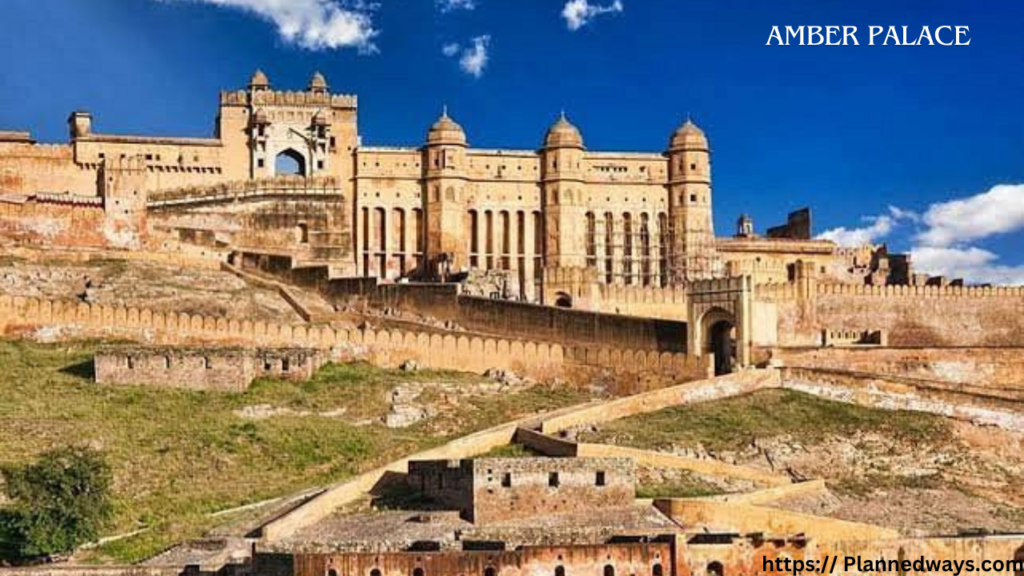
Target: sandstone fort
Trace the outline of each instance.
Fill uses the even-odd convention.
[[[539,120],[535,149],[480,149],[447,108],[425,121],[423,140],[400,146],[373,143],[373,126],[359,126],[357,96],[337,93],[319,72],[300,90],[279,90],[258,70],[244,87],[220,92],[212,138],[108,135],[87,110],[69,114],[67,143],[40,144],[26,131],[0,131],[0,243],[11,256],[43,268],[24,282],[13,271],[0,296],[0,333],[12,340],[102,340],[88,371],[96,386],[188,389],[213,394],[245,394],[256,379],[308,381],[329,362],[358,361],[411,373],[424,369],[485,373],[501,382],[500,394],[524,381],[608,386],[612,397],[497,422],[352,476],[296,498],[241,531],[180,545],[135,566],[19,568],[16,573],[172,576],[187,573],[323,576],[728,576],[764,573],[764,559],[822,559],[834,554],[944,559],[986,558],[1024,561],[1024,528],[971,534],[921,533],[776,504],[826,492],[825,480],[769,467],[585,439],[607,424],[683,406],[766,392],[795,391],[840,404],[930,414],[1019,444],[1024,430],[1024,287],[980,285],[916,272],[910,257],[873,244],[849,249],[814,237],[811,209],[796,210],[762,230],[737,206],[714,206],[713,138],[692,121],[636,129],[665,135],[663,150],[595,151],[568,115]],[[146,300],[120,304],[97,297],[99,279],[59,270],[72,261],[164,266],[156,285],[203,272],[261,289],[286,311],[274,317],[217,310]],[[745,488],[720,496],[637,498],[641,479],[666,470],[725,478]],[[387,426],[397,428],[428,420],[433,408],[410,407],[421,390],[393,392]],[[352,513],[355,502],[394,498],[413,504]],[[735,230],[714,230],[713,208],[736,216]],[[1022,488],[1018,477],[990,490]],[[1024,509],[1019,492],[1004,501]],[[69,285],[79,297],[59,295]]]

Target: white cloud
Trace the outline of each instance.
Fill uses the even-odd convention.
[[[338,0],[160,0],[167,2],[200,2],[247,11],[273,23],[284,41],[309,50],[335,49],[353,47],[367,53],[377,52],[373,40],[378,33],[374,28],[370,14],[375,8],[373,4],[359,0],[342,2]]]
[[[481,35],[470,40],[470,45],[464,48],[457,43],[453,43],[445,44],[442,48],[442,53],[448,57],[453,57],[458,56],[460,68],[465,72],[477,78],[481,77],[489,60],[490,35]]]
[[[917,236],[917,241],[923,245],[934,246],[950,246],[984,238],[995,235],[1024,229],[1024,185],[997,185],[986,192],[969,197],[931,205],[921,218],[927,228]]]
[[[853,228],[840,227],[825,231],[817,236],[818,239],[830,240],[843,247],[854,247],[869,244],[873,244],[878,240],[887,236],[892,230],[896,222],[896,218],[889,215],[882,215],[875,217],[863,217],[869,225],[863,227]]]
[[[830,240],[846,247],[874,243],[888,236],[900,221],[913,222],[919,228],[912,238],[911,261],[917,271],[954,278],[964,278],[975,283],[1012,284],[1024,284],[1024,265],[1018,266],[999,264],[999,255],[971,244],[976,241],[1002,234],[1024,231],[1024,185],[996,185],[986,192],[970,196],[932,204],[922,213],[891,206],[886,214],[863,218],[869,225],[851,229],[840,227],[821,233],[818,238]]]
[[[436,0],[436,7],[443,13],[445,13],[457,10],[474,10],[476,7],[476,0]]]
[[[562,16],[566,21],[569,30],[575,31],[586,25],[594,18],[602,14],[622,12],[624,8],[621,0],[615,0],[610,4],[606,5],[590,4],[588,0],[568,0],[564,6]]]
[[[460,45],[457,43],[451,43],[445,44],[442,48],[442,52],[446,57],[450,57],[454,56],[458,53],[460,49]]]
[[[916,270],[934,275],[941,275],[951,278],[965,278],[974,283],[988,283],[1002,285],[1024,285],[1024,266],[1007,266],[998,263],[999,257],[995,253],[976,247],[959,248],[921,246],[911,249],[911,260]]]

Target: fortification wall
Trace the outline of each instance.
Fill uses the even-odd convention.
[[[800,284],[757,288],[757,298],[769,298],[777,302],[779,343],[784,346],[805,346],[819,344],[822,330],[883,330],[887,335],[888,343],[893,346],[1024,346],[1024,287],[863,286],[855,285],[821,284],[812,287],[808,298],[800,298]]]
[[[568,574],[613,574],[647,576],[654,574],[672,574],[673,543],[669,542],[651,543],[617,543],[589,546],[527,546],[516,550],[469,552],[419,552],[355,553],[328,555],[316,554],[299,554],[295,555],[294,576],[355,575],[370,574],[374,571],[382,576],[409,576],[415,574],[434,576],[460,576],[465,575],[496,576],[522,576],[558,573],[557,568]]]
[[[782,369],[782,384],[784,388],[811,394],[831,400],[891,410],[908,410],[930,413],[987,426],[994,426],[1013,431],[1024,431],[1024,413],[1020,409],[1020,399],[1008,399],[990,394],[980,394],[970,391],[968,386],[961,384],[947,384],[901,377],[839,370],[791,367]]]
[[[19,143],[0,143],[0,191],[24,194],[49,193],[68,193],[85,196],[96,196],[98,189],[97,180],[98,166],[88,167],[77,165],[73,159],[73,150],[71,145],[63,144],[56,145]]]
[[[329,278],[327,266],[293,268],[288,257],[262,258],[254,254],[245,254],[242,258],[243,268],[258,269],[302,286],[317,289],[335,303],[349,306],[381,308],[390,307],[408,310],[454,323],[473,332],[503,337],[601,347],[677,353],[686,351],[687,327],[686,322],[568,309],[472,296],[460,295],[458,285],[429,283],[425,284],[380,284],[374,278]]]
[[[898,531],[866,524],[845,521],[773,508],[703,499],[661,499],[655,501],[655,506],[669,517],[685,526],[697,526],[706,527],[715,532],[787,534],[803,534],[814,540],[871,539],[898,537]]]
[[[596,310],[605,313],[654,318],[684,322],[688,321],[687,291],[685,287],[652,287],[600,284],[599,298],[596,304]]]
[[[77,198],[69,197],[61,201],[55,198],[40,199],[29,199],[19,203],[0,200],[0,236],[13,240],[22,245],[44,247],[60,246],[86,248],[100,248],[108,245],[108,235],[114,230],[108,230],[106,216],[99,198]]]
[[[281,324],[243,319],[157,312],[151,310],[8,296],[0,296],[0,329],[3,333],[35,337],[43,333],[71,337],[121,338],[160,344],[222,343],[261,346],[294,346],[336,349],[343,356],[366,359],[381,366],[395,367],[409,358],[428,368],[482,372],[492,368],[501,368],[536,377],[571,376],[579,370],[600,370],[661,373],[670,379],[697,378],[706,374],[706,366],[700,359],[676,353],[596,347],[565,347],[555,343],[464,335],[456,333],[419,332],[399,330],[337,329],[326,326]]]
[[[918,347],[899,348],[881,347],[844,347],[840,348],[785,348],[772,350],[772,357],[787,366],[830,369],[882,374],[960,384],[957,389],[965,392],[996,395],[1024,401],[1024,347],[946,347],[940,348]]]

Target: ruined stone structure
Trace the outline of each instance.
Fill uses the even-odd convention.
[[[257,377],[276,377],[299,381],[308,379],[327,361],[321,351],[305,348],[246,348],[147,346],[117,346],[103,348],[96,353],[94,360],[96,382],[100,384],[152,386],[230,392],[242,392]]]
[[[451,509],[459,510],[463,518],[476,523],[488,523],[548,514],[562,514],[583,512],[600,507],[629,506],[635,497],[635,463],[628,459],[479,458],[456,461],[410,461],[408,479],[410,486]]]

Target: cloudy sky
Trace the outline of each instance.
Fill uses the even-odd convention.
[[[892,250],[912,251],[918,267],[980,281],[1024,283],[1024,40],[1019,33],[1024,4],[1016,0],[835,0],[221,0],[3,0],[0,43],[0,128],[30,129],[42,141],[65,141],[67,112],[81,108],[94,112],[97,131],[205,136],[211,132],[218,89],[242,87],[255,67],[263,68],[278,88],[301,88],[315,69],[324,72],[335,91],[360,95],[360,130],[367,144],[416,145],[445,103],[476,146],[534,148],[561,109],[581,128],[589,149],[662,150],[672,129],[689,114],[708,131],[714,151],[716,225],[720,234],[730,234],[741,211],[752,215],[759,230],[783,220],[787,211],[810,204],[818,233],[841,243],[887,242]],[[765,47],[772,25],[908,25],[912,38],[922,25],[970,25],[972,44],[966,47],[915,46]]]

